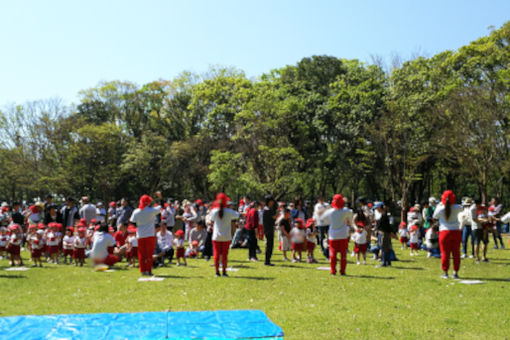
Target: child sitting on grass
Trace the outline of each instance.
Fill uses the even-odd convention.
[[[68,264],[68,256],[69,258],[69,264],[73,263],[72,262],[72,258],[74,246],[74,242],[75,236],[73,235],[74,231],[74,227],[69,227],[66,229],[66,233],[63,239],[63,250],[64,264]]]
[[[410,256],[418,256],[419,242],[419,230],[418,226],[414,225],[411,227],[410,234]]]
[[[88,240],[86,235],[87,229],[83,226],[78,228],[78,235],[75,237],[73,246],[74,246],[73,252],[74,264],[76,267],[78,264],[83,267],[85,256],[86,258],[85,251]]]
[[[352,241],[355,243],[354,250],[355,255],[356,253],[357,261],[357,265],[360,265],[360,254],[364,255],[363,256],[363,264],[366,264],[366,254],[368,246],[367,233],[365,229],[365,226],[363,222],[358,222],[356,230],[351,237]]]
[[[403,250],[408,248],[409,236],[409,232],[407,228],[407,223],[405,222],[401,222],[399,228],[399,232],[401,248]]]
[[[305,239],[304,224],[302,219],[299,218],[294,221],[294,226],[290,233],[291,242],[292,256],[293,257],[292,262],[301,262],[302,258],[302,252],[304,245]]]
[[[176,248],[176,259],[177,263],[176,264],[177,266],[181,265],[181,258],[183,261],[183,265],[186,266],[187,264],[185,257],[184,237],[184,233],[182,229],[181,229],[177,231],[176,231],[174,240],[173,241]]]
[[[31,251],[31,256],[33,263],[32,267],[38,267],[36,266],[42,267],[42,259],[41,261],[42,252],[45,246],[43,238],[44,232],[43,230],[37,230],[28,240],[30,245]]]
[[[306,223],[306,228],[305,232],[306,238],[305,244],[306,242],[307,256],[307,263],[317,263],[317,261],[314,257],[315,241],[317,236],[317,232],[315,226],[315,221],[313,218],[309,218]]]

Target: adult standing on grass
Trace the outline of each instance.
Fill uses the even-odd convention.
[[[336,275],[337,252],[341,257],[340,262],[340,274],[345,275],[346,266],[347,262],[346,255],[349,239],[349,223],[352,219],[353,215],[352,210],[344,207],[344,197],[340,194],[333,195],[332,208],[328,209],[322,216],[323,221],[329,224],[328,236],[329,238],[329,247],[331,275]]]
[[[210,214],[210,220],[213,225],[213,234],[212,238],[213,248],[213,252],[216,275],[218,278],[220,275],[219,268],[219,264],[221,260],[223,276],[227,276],[226,270],[228,259],[228,253],[232,237],[232,221],[238,219],[240,215],[239,213],[227,207],[228,197],[223,193],[219,193],[216,198],[216,201]]]
[[[319,196],[317,202],[314,207],[313,218],[317,226],[319,233],[318,237],[319,245],[321,248],[322,252],[326,258],[328,258],[328,254],[327,250],[324,245],[324,240],[326,237],[326,232],[328,225],[323,217],[324,212],[329,208],[329,204],[325,202],[323,196]]]
[[[393,229],[390,223],[386,208],[383,202],[378,202],[374,205],[373,209],[377,211],[376,224],[377,231],[382,235],[381,242],[382,262],[381,267],[386,267],[391,266],[391,256],[392,246],[391,241]]]
[[[259,225],[259,216],[258,214],[259,202],[255,201],[251,205],[251,207],[247,211],[245,216],[245,229],[247,230],[248,236],[249,261],[258,262],[256,251],[257,249],[257,244],[256,231]]]
[[[463,210],[462,206],[456,203],[456,197],[452,190],[448,190],[442,193],[441,202],[442,204],[435,209],[433,218],[439,221],[439,243],[441,251],[441,262],[443,273],[442,278],[447,279],[450,262],[450,256],[452,256],[454,269],[452,278],[458,279],[458,272],[460,268],[460,264],[461,260],[460,255],[460,246],[462,238],[458,216]]]
[[[274,229],[275,223],[277,216],[276,203],[273,197],[268,194],[265,198],[265,206],[263,211],[262,220],[263,225],[264,229],[264,234],[266,239],[265,264],[267,266],[273,266],[271,260],[274,244],[274,235],[275,231]]]
[[[155,217],[161,212],[161,206],[153,207],[149,207],[153,199],[148,195],[143,195],[140,199],[138,208],[134,210],[133,214],[131,215],[130,222],[136,224],[137,228],[138,248],[139,268],[142,275],[152,275],[153,258],[152,257],[154,253],[156,244],[155,221]]]
[[[480,243],[482,243],[482,261],[489,262],[486,256],[487,252],[488,236],[484,231],[483,224],[486,221],[482,218],[479,218],[479,214],[482,210],[481,204],[481,200],[478,198],[476,198],[471,206],[469,210],[469,218],[471,222],[472,231],[473,235],[474,250],[476,259],[476,263],[480,263]]]

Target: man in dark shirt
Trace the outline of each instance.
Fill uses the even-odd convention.
[[[133,212],[133,207],[129,206],[127,201],[124,197],[121,200],[121,207],[117,209],[117,226],[119,229],[120,225],[129,223],[129,220]]]
[[[248,232],[249,261],[250,260],[255,262],[258,261],[256,254],[257,246],[256,229],[258,228],[259,224],[258,212],[259,204],[258,202],[254,201],[252,205],[249,209],[246,214],[246,219],[245,228]]]
[[[287,251],[291,250],[290,234],[291,228],[291,224],[290,211],[287,207],[284,210],[284,216],[279,223],[281,234],[281,241],[282,239],[281,248],[282,252],[284,261],[289,261],[288,257],[287,256]]]
[[[11,215],[13,223],[22,226],[24,225],[24,217],[20,209],[20,203],[18,202],[14,202],[13,204],[12,211],[12,215]]]
[[[268,266],[273,266],[270,260],[272,255],[274,244],[274,229],[275,221],[277,214],[275,201],[272,196],[269,195],[265,197],[265,206],[263,212],[263,224],[264,232],[266,240],[265,265]]]

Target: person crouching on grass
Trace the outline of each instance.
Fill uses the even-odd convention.
[[[78,227],[78,234],[75,238],[73,244],[73,253],[74,265],[78,267],[78,264],[83,267],[85,256],[86,258],[85,249],[86,249],[88,240],[86,234],[87,230],[85,226],[80,226],[82,227]]]
[[[357,260],[357,265],[360,265],[360,254],[364,255],[363,256],[363,264],[366,264],[366,254],[368,246],[367,235],[364,224],[362,222],[358,222],[358,224],[355,233],[352,234],[351,238],[355,245],[354,248],[354,253],[356,254]]]
[[[460,255],[461,233],[459,226],[458,216],[463,210],[462,206],[456,203],[456,196],[451,190],[447,190],[443,194],[441,198],[442,205],[438,206],[435,210],[433,216],[434,219],[439,221],[439,244],[441,251],[441,262],[443,274],[440,278],[448,279],[448,273],[450,258],[452,255],[454,269],[452,278],[457,279],[459,278],[458,273],[461,261]]]
[[[315,221],[312,217],[307,220],[306,227],[306,232],[305,230],[306,239],[307,259],[307,263],[317,263],[317,261],[314,257],[315,241],[316,241],[317,233],[315,226]]]
[[[322,216],[323,220],[329,224],[328,234],[329,238],[330,258],[331,275],[336,275],[337,254],[340,253],[340,273],[342,276],[346,275],[346,268],[347,260],[346,258],[349,239],[350,228],[348,223],[352,220],[353,216],[352,210],[344,207],[344,198],[340,193],[333,196],[332,205],[331,203],[332,208],[328,209]]]
[[[290,233],[291,240],[292,258],[292,262],[301,262],[302,258],[302,252],[304,247],[305,241],[304,223],[302,219],[299,218],[294,220],[294,226]]]
[[[120,261],[117,256],[108,253],[108,248],[116,243],[113,238],[108,232],[108,226],[104,225],[99,228],[94,234],[93,239],[93,244],[92,248],[90,252],[90,257],[95,265],[99,265],[103,264],[109,266],[107,267],[111,267],[116,263]]]
[[[43,250],[45,246],[43,236],[45,231],[41,230],[37,230],[34,235],[30,236],[28,240],[31,250],[31,256],[33,263],[32,267],[38,267],[36,266],[42,267],[42,263],[41,258]]]
[[[10,266],[16,266],[16,261],[19,266],[23,266],[23,262],[20,254],[20,250],[21,244],[23,237],[22,229],[18,224],[14,224],[9,227],[10,236],[9,237],[9,241],[6,248],[10,256]]]

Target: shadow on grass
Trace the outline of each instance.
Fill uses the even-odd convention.
[[[347,277],[359,278],[366,279],[376,279],[391,280],[396,279],[393,277],[382,277],[378,276],[364,275],[352,275],[348,274]]]
[[[165,275],[155,274],[155,277],[160,278],[177,279],[186,279],[199,278],[203,278],[203,276],[189,277],[182,276],[176,275],[171,275],[163,274]]]
[[[273,277],[258,277],[252,276],[254,277],[246,276],[229,276],[229,278],[236,279],[246,279],[260,281],[268,281],[276,279]]]
[[[491,278],[483,277],[485,278],[479,277],[462,277],[461,275],[461,280],[473,280],[486,281],[503,282],[510,283],[510,278],[504,279],[506,278]]]
[[[26,276],[22,275],[6,275],[0,274],[0,278],[11,279],[19,279],[26,278]]]
[[[424,268],[418,267],[407,267],[395,266],[391,266],[392,268],[406,270],[424,270]]]
[[[245,265],[235,265],[233,266],[232,267],[232,268],[236,268],[249,269],[254,269],[256,268]],[[230,259],[229,262],[231,262]]]

